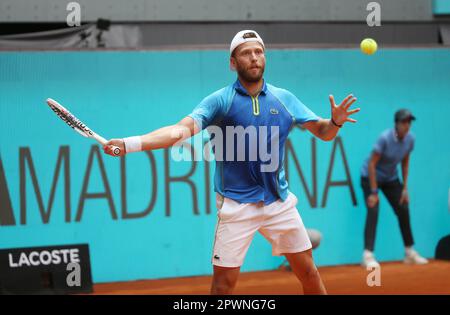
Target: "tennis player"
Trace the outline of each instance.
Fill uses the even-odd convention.
[[[217,91],[208,96],[188,115],[176,124],[158,129],[145,135],[110,140],[104,148],[105,153],[112,155],[111,145],[119,146],[124,154],[132,152],[170,147],[210,126],[216,126],[223,135],[222,158],[218,160],[216,143],[216,156],[215,187],[218,218],[214,240],[212,259],[214,273],[211,290],[211,294],[231,294],[236,284],[241,266],[254,235],[258,231],[272,244],[272,255],[284,255],[290,263],[292,269],[302,285],[304,294],[327,294],[312,257],[311,243],[296,206],[297,197],[289,191],[283,167],[283,155],[285,141],[294,124],[300,124],[318,138],[329,141],[335,138],[340,128],[347,122],[357,122],[349,116],[360,110],[348,108],[357,100],[351,95],[347,96],[340,105],[336,105],[333,96],[329,96],[331,107],[331,119],[322,119],[297,99],[291,92],[266,83],[263,77],[265,66],[265,45],[260,36],[254,30],[243,30],[236,34],[230,45],[230,67],[237,72],[238,79],[228,86]],[[236,137],[228,131],[240,128],[249,130],[253,127],[254,133],[250,132],[242,137],[245,141],[244,153],[236,144],[229,146],[225,144]],[[258,155],[256,160],[251,158],[263,144],[268,144],[270,151],[270,159]]]

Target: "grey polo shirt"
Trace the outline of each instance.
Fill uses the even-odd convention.
[[[372,153],[375,152],[381,155],[380,159],[376,166],[376,177],[378,183],[393,181],[398,179],[397,165],[413,150],[415,138],[413,134],[410,131],[402,140],[398,139],[396,134],[395,129],[388,129],[383,132],[378,139],[373,148]],[[365,161],[361,169],[361,177],[368,177],[368,166],[371,156],[371,154]]]

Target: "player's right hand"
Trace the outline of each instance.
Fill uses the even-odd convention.
[[[372,208],[376,206],[379,200],[378,194],[372,194],[368,196],[367,201],[367,206],[370,208]]]
[[[110,139],[103,148],[105,153],[107,154],[115,157],[120,156],[124,156],[126,153],[126,151],[123,139]],[[113,146],[115,146],[119,148],[120,150],[120,154],[117,155],[113,153]]]

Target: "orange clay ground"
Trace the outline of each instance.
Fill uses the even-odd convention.
[[[427,265],[406,265],[401,262],[389,262],[381,264],[381,287],[369,287],[366,283],[367,275],[371,272],[358,265],[320,267],[319,271],[329,294],[450,294],[450,262],[433,260]],[[212,276],[192,277],[124,282],[98,284],[94,285],[94,294],[164,294],[168,295],[185,294],[208,294]],[[270,271],[241,273],[234,294],[262,295],[302,294],[302,289],[294,274],[289,271],[276,270]]]

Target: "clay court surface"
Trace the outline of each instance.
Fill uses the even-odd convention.
[[[418,266],[414,265],[406,265],[401,262],[389,262],[381,264],[381,287],[369,287],[366,283],[366,277],[371,272],[358,265],[353,265],[322,267],[319,270],[329,294],[450,294],[450,262],[433,260],[427,265]],[[187,295],[208,294],[211,280],[211,276],[192,277],[125,282],[94,284],[94,294],[155,294],[174,295],[178,294]],[[241,273],[236,289],[234,294],[259,295],[301,294],[302,290],[294,274],[289,271],[274,270],[270,271]]]

